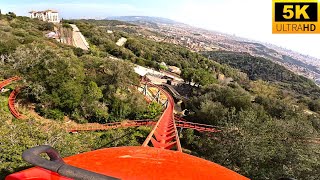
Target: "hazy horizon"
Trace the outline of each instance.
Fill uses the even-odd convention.
[[[161,17],[170,19],[193,26],[205,29],[212,31],[216,31],[244,38],[262,42],[269,43],[307,55],[320,59],[320,49],[316,46],[320,41],[320,34],[294,35],[288,35],[272,34],[271,22],[272,18],[272,4],[270,0],[263,0],[259,1],[251,0],[240,1],[234,0],[180,0],[172,1],[168,0],[156,1],[139,0],[141,1],[127,0],[119,0],[115,1],[105,0],[91,0],[90,2],[83,0],[73,1],[75,0],[49,0],[45,2],[38,0],[13,0],[6,2],[0,2],[0,8],[4,14],[11,10],[18,15],[27,16],[30,10],[39,10],[52,9],[60,11],[60,18],[73,19],[85,18],[100,19],[112,16],[144,16]],[[263,8],[255,8],[257,7],[265,7]]]

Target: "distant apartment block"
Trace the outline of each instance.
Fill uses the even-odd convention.
[[[49,10],[45,10],[47,11],[32,11],[28,12],[30,13],[30,18],[36,18],[40,20],[54,23],[58,23],[60,22],[59,15],[57,11]]]

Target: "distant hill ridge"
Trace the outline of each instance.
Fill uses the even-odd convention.
[[[144,16],[110,16],[112,17],[107,17],[106,20],[114,20],[130,22],[143,22],[163,24],[168,24],[172,25],[177,24],[184,24],[167,18],[158,17]]]
[[[214,47],[220,50],[238,52],[245,52],[258,57],[263,57],[279,64],[285,67],[295,73],[306,77],[315,81],[320,85],[320,60],[316,58],[274,45],[269,43],[265,43],[235,36],[219,32],[206,30],[188,25],[172,20],[166,18],[145,16],[116,16],[105,18],[109,20],[115,20],[127,22],[145,27],[152,31],[163,33],[167,37],[171,37],[171,39],[166,42],[178,44],[185,46],[195,51],[208,51],[206,47]],[[205,43],[206,48],[194,48],[194,46],[186,46],[189,42],[179,39],[183,37],[191,38],[191,43],[198,44]],[[186,30],[184,34],[178,31],[182,28]]]

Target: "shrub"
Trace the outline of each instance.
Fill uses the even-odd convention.
[[[81,57],[83,54],[84,56],[84,50],[80,48],[73,48],[73,51],[76,56]]]
[[[54,24],[52,23],[46,22],[42,22],[44,23],[41,23],[38,27],[39,30],[44,31],[53,31],[54,29]]]
[[[8,12],[7,16],[6,14],[8,20],[10,21],[14,19],[15,17],[16,19],[16,14],[12,12]]]
[[[63,23],[62,26],[64,28],[72,29],[73,28],[69,25],[71,24],[65,23]]]
[[[45,112],[45,117],[52,119],[59,120],[63,120],[64,116],[64,113],[57,109],[50,110],[50,109],[46,111]]]
[[[48,109],[38,106],[36,106],[36,111],[40,113],[40,115],[50,119],[59,120],[63,120],[64,116],[64,113],[62,112],[58,109]]]
[[[308,105],[309,109],[316,112],[319,111],[320,111],[320,100],[314,100],[308,103]]]

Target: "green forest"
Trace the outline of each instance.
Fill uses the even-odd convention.
[[[75,23],[89,42],[91,49],[87,52],[44,37],[45,32],[53,29],[52,24],[30,19],[25,17],[16,17],[14,13],[0,16],[0,79],[4,79],[17,75],[24,79],[8,87],[12,89],[16,86],[24,87],[18,97],[21,105],[34,104],[37,113],[49,120],[44,122],[31,118],[24,121],[13,119],[7,107],[7,98],[10,92],[0,93],[0,138],[0,179],[8,174],[31,166],[22,160],[21,155],[25,149],[42,144],[48,144],[59,150],[64,157],[79,153],[107,147],[135,145],[139,146],[151,130],[145,127],[111,130],[103,132],[69,134],[62,128],[65,116],[79,123],[97,122],[101,123],[121,121],[127,119],[156,119],[162,111],[161,106],[155,103],[150,104],[132,87],[139,84],[139,77],[133,72],[133,63],[161,70],[159,63],[164,62],[182,69],[181,77],[185,80],[187,86],[192,83],[190,95],[185,104],[190,113],[185,119],[194,122],[218,126],[222,131],[218,133],[201,133],[187,129],[182,130],[180,136],[184,152],[215,162],[252,179],[277,179],[283,177],[315,180],[320,177],[320,148],[319,141],[315,142],[320,132],[320,100],[318,99],[320,90],[312,81],[294,74],[283,67],[263,58],[253,57],[247,54],[228,52],[209,52],[199,53],[193,52],[182,46],[161,42],[156,42],[138,35],[135,25],[114,21],[77,20],[63,22],[65,27],[70,23]],[[119,48],[115,43],[121,36],[128,39],[125,45]],[[222,76],[233,79],[227,83],[218,78]],[[113,30],[112,35],[106,30]]]

